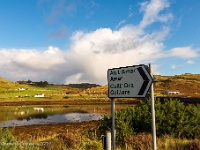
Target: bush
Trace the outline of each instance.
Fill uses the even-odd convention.
[[[172,135],[176,137],[182,138],[186,137],[187,138],[199,138],[200,136],[200,123],[199,125],[200,119],[200,108],[198,104],[198,106],[192,105],[185,105],[181,102],[177,100],[176,100],[171,99],[167,101],[167,100],[162,103],[160,101],[156,101],[155,107],[156,111],[156,123],[157,135],[160,136],[164,134],[168,134]]]
[[[132,113],[134,112],[132,108],[129,108],[115,113],[115,119],[116,137],[116,142],[121,145],[124,145],[125,141],[125,139],[128,135],[133,134],[134,134],[132,127]],[[97,132],[97,134],[100,138],[102,134],[103,135],[108,131],[110,131],[111,133],[112,125],[111,118],[107,117],[109,116],[104,116],[104,118]]]
[[[180,138],[200,138],[200,106],[190,105],[185,105],[181,102],[175,99],[169,99],[171,100],[166,100],[162,102],[159,100],[155,100],[155,106],[156,124],[157,136],[170,135]],[[115,113],[116,135],[116,140],[120,145],[124,145],[126,136],[127,138],[130,134],[146,132],[151,132],[151,107],[149,99],[148,101],[141,101],[140,104],[134,107],[124,109]],[[111,131],[111,119],[106,115],[100,126],[98,131],[99,135],[105,134],[107,131]]]
[[[12,133],[12,132],[14,129],[10,131],[6,128],[5,130],[2,128],[0,128],[0,149],[3,150],[13,150],[17,149],[18,145],[17,144],[17,138],[14,137]]]
[[[29,139],[28,138],[26,142],[21,142],[17,141],[17,137],[14,136],[13,133],[14,128],[10,130],[7,127],[6,129],[0,128],[0,150],[23,150],[21,149],[26,150],[38,150],[39,148],[39,146],[37,145],[31,145],[35,143],[31,143]]]
[[[87,140],[83,142],[80,148],[80,149],[95,150],[102,150],[102,143],[101,143],[98,141],[87,139]]]

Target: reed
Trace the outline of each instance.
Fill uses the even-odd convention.
[[[65,133],[60,133],[48,135],[43,134],[36,136],[29,136],[29,138],[25,138],[21,139],[18,137],[12,134],[15,129],[9,130],[11,129],[0,128],[0,150],[8,149],[25,150],[23,149],[32,150],[44,150],[48,149],[67,150],[72,150],[76,149],[83,150],[102,150],[102,141],[96,135],[96,129],[91,130],[84,128],[85,131],[71,130]],[[200,139],[186,139],[176,138],[172,136],[168,135],[164,135],[163,137],[157,138],[157,149],[160,150],[200,150]],[[117,150],[152,150],[152,137],[150,133],[144,133],[139,133],[135,135],[131,135],[126,138],[124,146],[118,144],[119,141],[116,141],[117,145]],[[10,145],[6,147],[5,143],[10,143]]]

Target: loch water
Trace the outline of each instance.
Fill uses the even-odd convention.
[[[43,105],[37,106],[29,105],[27,106],[1,106],[0,109],[0,127],[8,127],[23,126],[27,125],[48,124],[69,123],[90,121],[103,119],[104,115],[110,115],[110,105],[80,105],[60,106],[61,105],[55,106],[50,106],[46,105],[42,106]],[[129,106],[127,105],[119,105],[121,106],[116,106],[116,110],[119,110]]]

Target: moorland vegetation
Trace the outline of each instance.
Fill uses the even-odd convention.
[[[166,76],[155,75],[156,81],[154,84],[155,96],[167,98],[164,100],[155,99],[157,140],[157,148],[161,150],[175,149],[176,150],[200,150],[200,104],[198,103],[193,104],[180,102],[177,97],[200,98],[200,74],[182,74],[184,75]],[[36,138],[30,135],[27,129],[27,134],[25,134],[20,136],[20,128],[0,128],[0,148],[3,149],[81,149],[102,149],[101,136],[102,135],[111,130],[111,116],[105,115],[104,119],[97,122],[93,122],[93,127],[78,125],[78,127],[74,124],[63,129],[67,132],[61,135],[55,126],[53,126],[51,135],[44,133],[40,133],[43,135]],[[45,104],[49,105],[56,104],[60,105],[69,104],[78,105],[82,104],[86,105],[91,103],[96,104],[105,103],[109,104],[109,98],[107,97],[108,89],[107,85],[88,88],[80,88],[70,87],[66,85],[58,85],[48,84],[44,86],[35,86],[27,84],[20,84],[16,82],[10,82],[0,77],[0,105],[34,105],[41,105]],[[116,135],[117,149],[121,150],[128,149],[147,150],[152,148],[151,127],[151,120],[150,103],[147,95],[147,99],[143,100],[137,99],[116,99],[117,102],[131,102],[138,105],[127,108],[116,112]],[[180,94],[167,94],[166,90],[176,90],[180,91]],[[34,95],[39,93],[44,93],[45,97],[39,98],[35,98]],[[68,132],[68,128],[72,128],[74,132]],[[6,146],[5,143],[14,143]],[[30,143],[28,144],[17,144],[15,143]],[[38,126],[38,128],[42,128],[42,126]],[[77,129],[81,129],[82,133]]]

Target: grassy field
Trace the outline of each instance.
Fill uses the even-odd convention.
[[[51,84],[44,87],[41,87],[24,84],[20,84],[16,82],[10,82],[4,79],[0,78],[0,100],[1,102],[10,101],[17,101],[15,102],[25,101],[51,101],[70,100],[96,100],[108,100],[107,95],[97,92],[92,89],[91,88],[88,93],[87,89],[72,88],[68,86],[64,85],[51,85]],[[33,97],[37,94],[44,94],[44,97],[39,98]]]
[[[55,100],[53,101],[60,100],[79,100],[103,100],[109,101],[108,97],[107,96],[108,91],[108,87],[107,85],[103,86],[99,86],[91,88],[84,89],[76,88],[72,88],[66,85],[51,85],[51,84],[44,87],[33,86],[25,84],[20,84],[16,82],[11,82],[6,80],[2,78],[0,78],[0,101],[34,101]],[[156,80],[154,88],[155,96],[167,96],[190,97],[200,97],[200,75],[198,74],[182,74],[184,75],[168,76],[162,76],[156,75],[154,76]],[[177,95],[167,94],[166,93],[167,90],[177,90],[181,93]],[[43,94],[46,96],[43,98],[37,98],[33,97],[37,94]]]
[[[16,149],[66,149],[95,150],[102,149],[101,139],[96,134],[99,122],[90,122],[88,123],[62,124],[52,125],[43,125],[29,126],[15,127],[12,133],[6,131],[6,128],[0,130],[0,149],[6,149],[4,144],[2,147],[2,142],[9,142],[17,143],[15,142],[33,143],[39,143],[39,145],[30,146],[24,145],[20,147],[16,147]],[[0,77],[0,105],[22,106],[23,105],[84,105],[91,104],[98,105],[104,103],[109,104],[110,102],[107,96],[108,90],[108,85],[84,89],[74,88],[64,85],[48,85],[44,87],[40,87],[24,84],[20,84],[16,82],[10,82]],[[157,81],[154,86],[155,92],[155,96],[163,96],[196,97],[200,97],[200,75],[188,74],[183,75],[169,76],[162,76],[156,75],[155,77]],[[157,150],[200,150],[200,139],[178,139],[168,135],[167,135],[157,139]],[[129,150],[135,149],[140,150],[146,150],[151,149],[152,145],[150,133],[142,133],[137,135],[133,135],[127,138],[125,147]],[[124,102],[131,103],[138,103],[138,100],[134,99],[117,99],[116,101],[120,103]],[[164,92],[167,90],[180,90],[180,95],[168,95]],[[43,94],[46,96],[38,99],[33,96],[37,94]],[[124,147],[117,147],[118,150],[124,150]],[[13,149],[12,145],[10,149]]]

